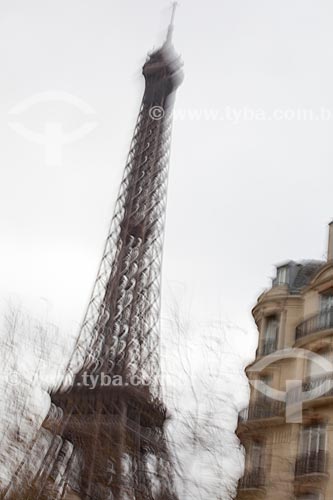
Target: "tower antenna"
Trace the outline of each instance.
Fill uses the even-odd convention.
[[[174,21],[176,9],[178,5],[178,3],[177,2],[173,2],[172,5],[172,13],[170,23],[168,27],[166,42],[167,44],[171,44],[172,42],[172,38],[174,27]]]

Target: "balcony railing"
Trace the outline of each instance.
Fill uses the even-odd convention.
[[[327,469],[327,452],[323,450],[320,450],[315,452],[311,452],[307,454],[298,456],[296,460],[295,467],[295,476],[297,477],[309,474],[322,474],[326,473]]]
[[[333,373],[324,373],[326,374],[319,375],[312,377],[308,377],[303,383],[303,392],[314,391],[314,395],[316,396],[316,389],[318,389],[318,397],[326,397],[333,396]]]
[[[243,477],[239,482],[239,489],[257,489],[263,487],[265,483],[265,479],[264,470],[263,468],[257,468],[251,471],[246,471]]]
[[[249,407],[243,410],[239,414],[239,422],[243,422],[251,420],[257,420],[275,417],[280,415],[284,410],[285,406],[283,402],[278,401],[267,398],[260,398],[249,406]]]
[[[302,339],[306,336],[311,334],[317,332],[333,328],[333,308],[330,308],[319,313],[309,318],[305,321],[300,324],[296,327],[296,340]]]

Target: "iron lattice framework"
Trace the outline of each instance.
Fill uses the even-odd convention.
[[[161,399],[160,386],[159,341],[160,284],[173,102],[176,90],[182,79],[181,63],[172,46],[171,40],[172,26],[171,22],[166,42],[161,48],[150,55],[144,65],[145,89],[116,206],[99,271],[81,331],[62,386],[52,396],[52,406],[43,427],[52,431],[52,444],[38,477],[34,498],[72,498],[68,491],[77,492],[78,498],[100,500],[123,499],[134,500],[175,500],[172,471],[164,427],[167,413]],[[92,375],[97,382],[93,390],[87,384]],[[110,383],[108,376],[118,380],[117,385]]]

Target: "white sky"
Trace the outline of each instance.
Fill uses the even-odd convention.
[[[326,224],[332,219],[333,143],[332,139],[333,109],[332,2],[328,0],[208,0],[204,3],[183,0],[177,12],[174,42],[185,63],[185,79],[177,95],[170,178],[163,279],[163,315],[168,316],[168,307],[175,297],[187,315],[207,323],[218,320],[227,325],[237,325],[245,332],[254,332],[250,312],[258,294],[269,284],[274,271],[273,264],[287,259],[322,258],[326,250]],[[140,71],[147,53],[162,41],[169,18],[169,2],[165,0],[29,0],[2,0],[0,6],[0,57],[1,65],[0,102],[1,170],[0,193],[0,308],[4,309],[9,298],[21,300],[33,313],[45,315],[68,330],[76,328],[82,316],[97,270],[143,89]],[[13,119],[8,113],[14,106],[28,98],[50,90],[72,94],[94,109],[98,127],[83,139],[64,147],[62,165],[46,166],[43,146],[30,142],[13,131],[8,124]],[[31,130],[42,131],[46,122],[59,121],[67,132],[74,130],[89,119],[69,103],[39,103],[15,118]],[[273,110],[311,109],[317,116],[322,107],[332,112],[329,120],[251,120],[244,117],[237,122],[217,119],[230,107],[237,111],[261,110],[271,117]],[[232,327],[230,340],[236,353],[248,358],[252,356],[255,337]]]
[[[176,120],[174,129],[164,266],[164,288],[181,287],[191,300],[193,310],[209,318],[212,314],[246,327],[250,325],[249,311],[258,293],[272,274],[272,264],[287,258],[322,257],[326,244],[326,224],[332,216],[331,198],[332,120],[306,121],[256,121],[244,119],[237,124],[212,118],[191,119],[192,109],[222,112],[228,107],[271,111],[275,108],[333,109],[331,54],[333,5],[328,1],[209,1],[204,4],[184,0],[176,14],[175,46],[185,61],[185,80],[177,95],[177,109],[188,110]],[[45,307],[44,296],[57,314],[76,322],[81,314],[93,281],[105,237],[141,96],[143,83],[139,76],[146,53],[161,41],[168,16],[168,1],[33,1],[3,0],[0,7],[0,57],[2,69],[0,100],[1,165],[0,222],[1,245],[0,296],[4,300],[13,295],[37,299],[34,307]],[[44,148],[16,134],[8,125],[10,109],[24,99],[49,90],[67,92],[83,100],[95,110],[99,127],[83,139],[65,147],[62,166],[45,166]],[[67,104],[37,104],[17,118],[31,130],[42,130],[46,121],[62,121],[65,131],[71,131],[87,120],[80,111]]]

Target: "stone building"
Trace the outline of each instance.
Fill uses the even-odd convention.
[[[330,472],[333,465],[333,221],[329,226],[329,237],[327,261],[287,262],[277,267],[271,288],[260,295],[253,310],[253,316],[258,328],[259,338],[255,361],[246,370],[251,389],[249,407],[240,413],[237,434],[245,450],[245,469],[243,478],[239,481],[237,496],[238,500],[264,499],[331,500],[333,496],[333,476]]]

